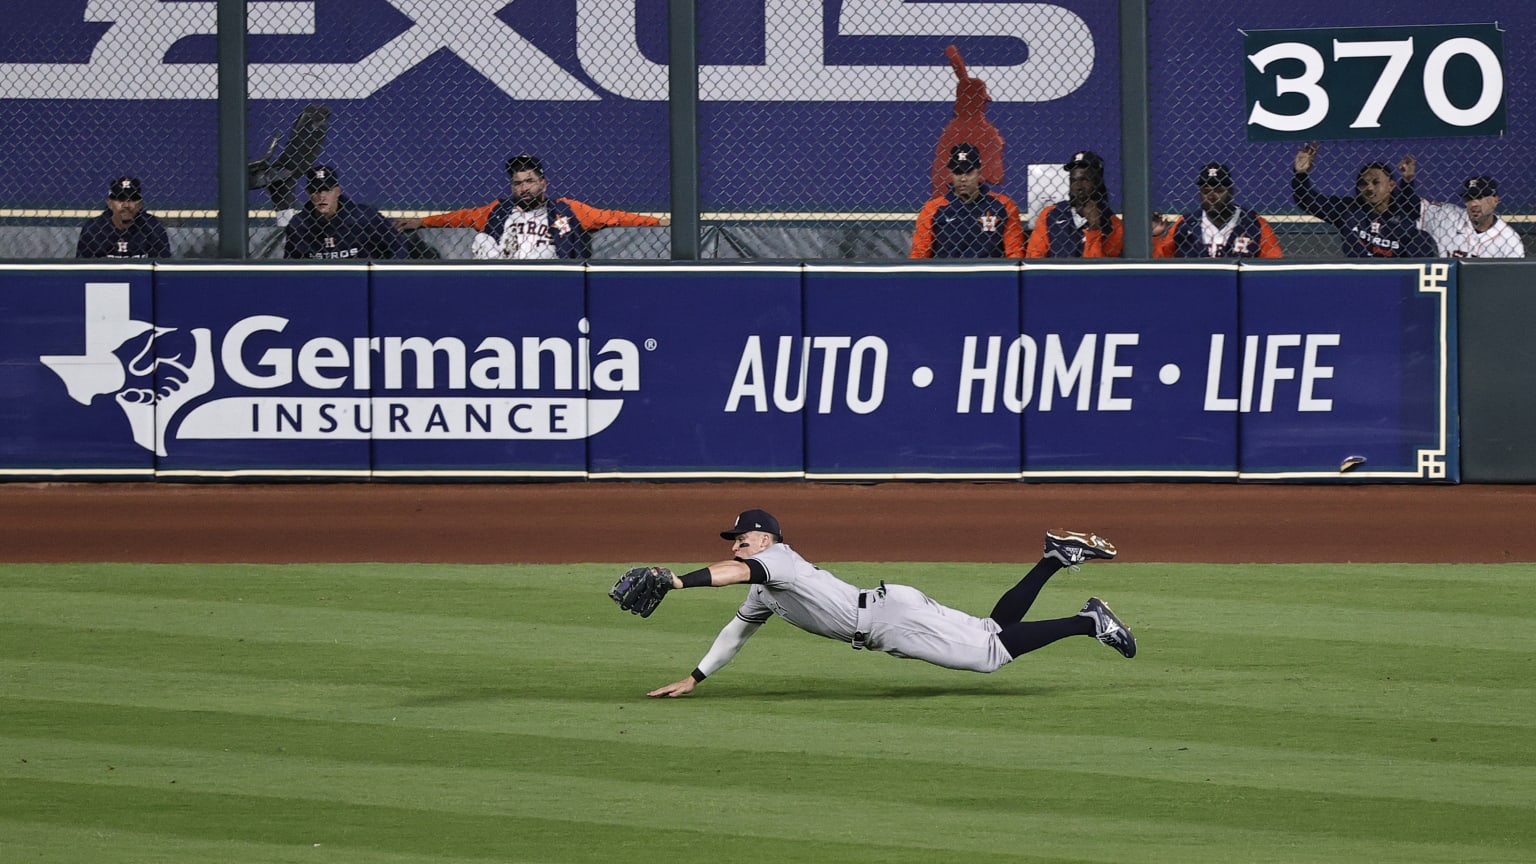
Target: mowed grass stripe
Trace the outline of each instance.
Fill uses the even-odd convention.
[[[1536,788],[1536,767],[1465,765],[1441,760],[1335,752],[1323,747],[1327,740],[1297,741],[1290,747],[1220,745],[1190,728],[1182,738],[1155,735],[1059,734],[960,725],[928,726],[895,712],[890,719],[861,721],[820,716],[776,718],[771,729],[751,734],[752,751],[726,748],[732,759],[750,760],[753,753],[771,754],[776,764],[808,754],[829,762],[847,758],[911,763],[914,776],[949,765],[983,769],[996,764],[1091,775],[1273,787],[1293,791],[1469,804],[1526,805],[1528,789]],[[305,732],[272,738],[273,719],[217,712],[171,711],[145,712],[83,704],[55,708],[46,702],[19,702],[5,711],[6,731],[20,734],[29,728],[81,743],[160,743],[269,754],[288,753],[287,748],[336,759],[350,748],[349,736],[379,743],[356,749],[355,760],[396,763],[395,753],[435,753],[447,764],[501,764],[491,753],[503,749],[511,767],[523,768],[527,754],[542,748],[557,752],[573,748],[609,754],[593,761],[576,752],[559,758],[590,770],[618,763],[629,748],[673,749],[679,762],[705,745],[672,743],[698,718],[721,726],[742,721],[741,713],[724,704],[709,710],[720,717],[682,718],[655,703],[622,712],[571,712],[558,705],[545,710],[534,700],[505,699],[478,705],[480,714],[525,713],[544,719],[532,724],[508,718],[495,731],[459,732],[419,711],[393,716],[385,730],[370,724],[305,723]],[[264,731],[261,738],[236,733],[240,728]],[[1417,751],[1433,756],[1436,747],[1424,741]],[[299,741],[332,742],[318,749]],[[548,718],[559,718],[557,728],[545,728]]]
[[[19,579],[0,567],[1,755],[30,748],[50,765],[0,763],[0,815],[69,832],[98,817],[150,831],[135,794],[158,795],[167,763],[209,778],[159,804],[203,811],[204,832],[193,815],[169,836],[265,843],[228,830],[226,807],[248,807],[273,826],[306,809],[363,825],[345,848],[503,860],[892,860],[938,860],[1006,849],[1013,860],[1171,861],[1520,860],[1536,843],[1536,781],[1529,763],[1532,650],[1518,638],[1491,649],[1467,634],[1463,621],[1513,569],[1452,567],[1454,579],[1414,579],[1409,617],[1466,649],[1411,638],[1377,645],[1328,633],[1347,600],[1369,628],[1396,616],[1404,591],[1382,606],[1349,591],[1353,568],[1303,568],[1286,591],[1285,573],[1247,579],[1242,568],[1173,568],[1154,585],[1119,563],[1057,578],[1035,615],[1071,614],[1088,592],[1106,595],[1142,636],[1143,654],[1130,663],[1086,639],[1055,645],[993,676],[973,676],[846,650],[774,623],[691,700],[645,701],[643,690],[685,674],[738,603],[740,591],[686,592],[646,621],[619,613],[602,595],[616,568],[452,568],[392,568],[373,593],[357,570],[333,577],[352,593],[338,606],[321,567],[297,585],[291,574],[241,567],[242,594],[207,595],[208,568],[141,569],[116,587],[110,567],[50,584],[46,567]],[[912,565],[857,574],[914,582],[961,608],[985,609],[1020,569]],[[651,845],[644,829],[590,818],[593,804],[646,796],[705,805]],[[1247,604],[1254,585],[1276,626],[1255,635],[1211,621]],[[1530,628],[1536,604],[1523,593],[1497,610],[1494,630]],[[498,821],[533,838],[520,855],[486,853]],[[92,772],[103,755],[139,767],[144,787]],[[511,816],[486,816],[452,795],[417,793],[458,784],[460,795],[510,808]],[[364,635],[325,643],[305,629],[335,625]],[[80,801],[27,815],[34,799]],[[437,851],[416,847],[416,831],[440,840]],[[209,613],[228,627],[208,628],[188,611]],[[1363,584],[1387,583],[1386,571],[1362,574]]]
[[[25,819],[47,818],[49,798],[96,799],[112,808],[209,809],[282,814],[268,826],[321,842],[347,842],[332,826],[387,820],[417,825],[496,818],[502,824],[481,826],[507,836],[594,837],[606,843],[621,828],[645,829],[656,824],[655,801],[711,801],[705,810],[670,813],[660,838],[687,833],[761,840],[774,849],[779,843],[833,845],[852,842],[869,847],[865,854],[884,860],[884,850],[935,850],[979,854],[1017,842],[1017,831],[1063,823],[1085,832],[1095,825],[1144,830],[1166,837],[1202,837],[1233,845],[1241,841],[1224,835],[1288,830],[1343,839],[1376,836],[1379,842],[1436,845],[1465,825],[1499,821],[1510,826],[1524,813],[1514,808],[1435,806],[1409,807],[1413,822],[1395,829],[1389,823],[1402,818],[1402,802],[1338,796],[1322,802],[1310,796],[1293,801],[1270,790],[1197,787],[1171,799],[1170,784],[1131,781],[1114,791],[1093,780],[1026,770],[1020,782],[1049,784],[1060,792],[1043,800],[1033,793],[977,788],[973,783],[920,795],[851,800],[831,789],[760,790],[737,771],[738,795],[723,795],[682,775],[630,782],[580,775],[442,767],[405,769],[315,759],[263,758],[157,748],[80,747],[50,753],[45,742],[5,740],[5,746],[21,745],[47,770],[43,777],[0,781],[0,802],[15,792],[5,811]],[[873,763],[859,772],[880,782],[905,778],[902,768]],[[1476,846],[1517,848],[1520,836],[1483,834]],[[141,811],[144,824],[171,831],[176,820]],[[772,819],[765,819],[760,803],[766,793],[773,802]],[[791,838],[776,826],[787,823],[797,827]],[[271,840],[270,836],[235,834],[243,840]],[[753,771],[759,780],[784,769]]]
[[[0,852],[9,843],[13,849],[27,849],[29,864],[80,864],[84,862],[111,862],[115,864],[162,864],[167,861],[235,862],[262,862],[266,864],[315,864],[318,860],[331,864],[477,864],[489,860],[507,860],[503,857],[481,857],[447,856],[440,853],[406,854],[373,847],[318,844],[301,840],[262,843],[180,836],[122,827],[72,828],[54,823],[25,822],[0,816]],[[518,859],[525,864],[557,864],[557,859]]]

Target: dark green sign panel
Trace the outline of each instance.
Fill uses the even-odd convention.
[[[1244,33],[1245,117],[1249,140],[1290,140],[1469,136],[1498,136],[1505,132],[1506,111],[1503,34],[1496,24],[1252,31]]]

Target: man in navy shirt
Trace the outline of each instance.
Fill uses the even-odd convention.
[[[981,152],[969,142],[952,146],[948,166],[952,178],[948,190],[928,201],[918,216],[910,254],[910,258],[1021,258],[1025,252],[1021,218],[1017,206],[1009,197],[993,191],[982,182]]]
[[[109,185],[106,211],[83,224],[77,244],[76,258],[167,258],[172,256],[167,231],[156,217],[144,211],[141,180],[130,176],[120,176]]]
[[[1307,213],[1334,226],[1339,232],[1345,257],[1397,257],[1416,258],[1433,257],[1438,253],[1434,239],[1418,227],[1422,202],[1413,185],[1416,166],[1412,156],[1405,157],[1398,166],[1405,180],[1400,186],[1394,177],[1391,166],[1383,162],[1373,162],[1361,168],[1356,177],[1356,194],[1352,196],[1333,196],[1319,193],[1310,178],[1318,148],[1317,142],[1307,142],[1298,152],[1293,161],[1292,193],[1294,201]]]
[[[317,165],[306,171],[306,190],[309,200],[301,211],[286,225],[284,257],[291,259],[402,259],[407,257],[405,239],[392,223],[373,208],[344,196],[337,172],[331,166]]]

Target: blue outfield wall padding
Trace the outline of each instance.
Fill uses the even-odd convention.
[[[803,335],[801,266],[797,265],[592,265],[587,273],[588,307],[593,327],[593,358],[595,365],[633,355],[638,372],[630,386],[614,393],[624,405],[609,431],[588,440],[588,459],[592,477],[670,479],[735,476],[792,479],[804,476],[805,452],[802,414],[791,402],[802,390],[795,367],[787,366]]]
[[[831,479],[1458,481],[1455,322],[1456,262],[1408,264],[1059,263],[522,265],[300,264],[0,266],[5,355],[0,362],[0,476],[13,478],[572,479],[808,478]]]

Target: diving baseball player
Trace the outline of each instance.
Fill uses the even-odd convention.
[[[1100,598],[1091,597],[1076,616],[1027,622],[1022,619],[1049,578],[1065,566],[1075,567],[1088,560],[1115,558],[1116,548],[1098,535],[1054,530],[1046,534],[1043,557],[1017,584],[1004,593],[988,616],[980,618],[942,605],[911,586],[884,583],[862,590],[811,564],[785,544],[778,520],[761,509],[743,511],[721,537],[731,541],[734,557],[678,577],[664,568],[638,568],[630,572],[661,571],[671,589],[750,584],[747,597],[690,676],[649,692],[650,697],[678,697],[692,692],[700,682],[729,663],[754,633],[774,615],[800,629],[862,649],[921,660],[947,668],[990,673],[1022,655],[1069,636],[1093,636],[1127,658],[1135,656],[1136,643],[1131,632]],[[662,595],[655,595],[643,614],[649,614]]]

